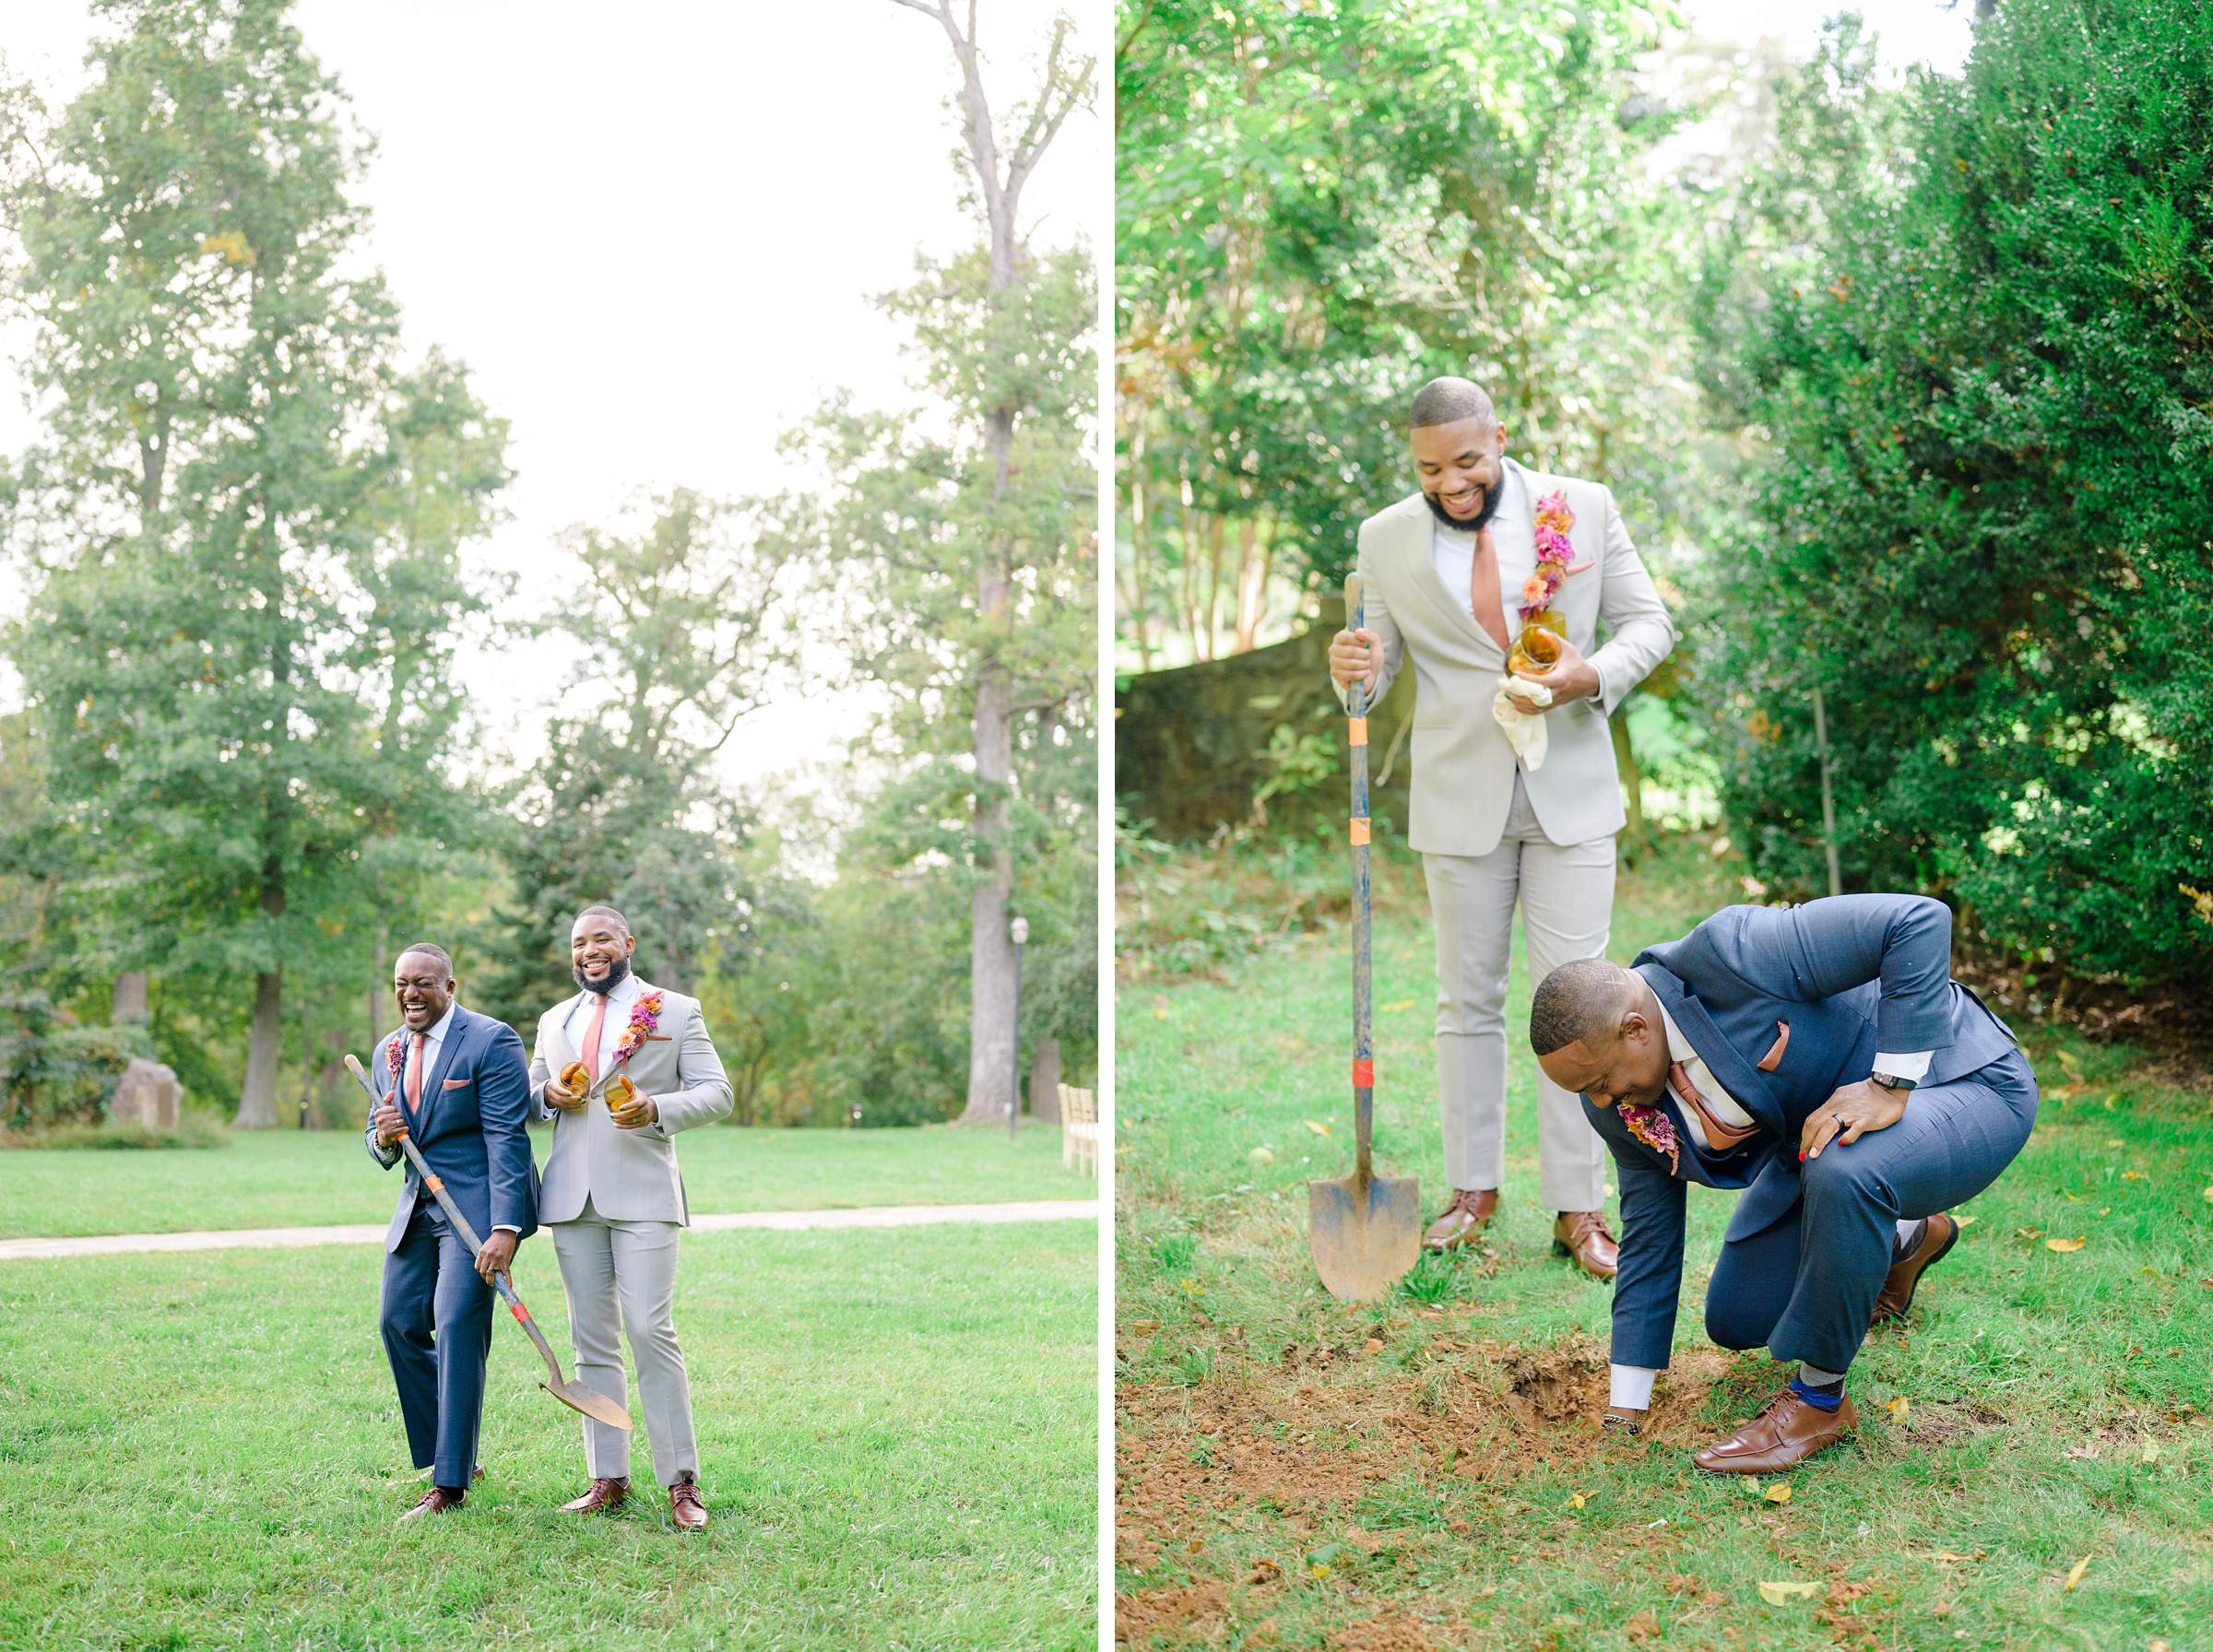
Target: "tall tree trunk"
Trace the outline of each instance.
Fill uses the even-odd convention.
[[[1643,832],[1641,802],[1641,772],[1634,752],[1627,724],[1625,702],[1609,720],[1611,736],[1622,785],[1627,821],[1627,833],[1633,845],[1641,845]]]
[[[278,1069],[282,1040],[281,964],[277,968],[258,974],[244,1086],[233,1127],[240,1129],[275,1127]],[[285,898],[281,868],[273,857],[266,866],[260,907],[271,919],[283,915]]]
[[[117,1024],[133,1019],[144,1020],[148,1014],[148,972],[142,970],[119,973],[114,982],[112,1002],[112,1021]]]
[[[1012,684],[1001,667],[988,666],[977,685],[972,733],[976,788],[974,820],[978,853],[988,860],[988,874],[973,890],[971,918],[971,1060],[964,1124],[1001,1121],[1012,1098],[1015,1004],[1014,962],[1007,910],[1012,885],[1012,846],[1008,840],[1009,794],[1012,773]],[[1003,498],[1008,485],[1012,441],[1012,413],[996,412],[987,420],[986,442],[993,460],[995,497]],[[978,584],[979,611],[996,618],[1003,615],[1012,592],[993,547]]]
[[[1058,1089],[1060,1078],[1059,1044],[1056,1038],[1041,1037],[1035,1040],[1029,1088],[1030,1111],[1039,1122],[1052,1123],[1059,1121]]]

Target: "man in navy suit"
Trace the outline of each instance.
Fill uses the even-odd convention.
[[[380,1327],[394,1375],[414,1465],[430,1470],[431,1487],[403,1521],[461,1505],[474,1479],[494,1299],[491,1280],[509,1268],[518,1243],[536,1229],[538,1178],[526,1126],[530,1109],[528,1073],[520,1039],[512,1028],[458,1006],[450,956],[435,944],[416,943],[396,963],[395,990],[404,1024],[380,1044],[372,1068],[379,1096],[365,1133],[370,1154],[386,1170],[405,1160],[397,1140],[404,1130],[469,1224],[485,1237],[473,1257],[410,1163],[387,1235]]]
[[[1987,1188],[2026,1144],[2039,1099],[2033,1075],[2007,1029],[1949,974],[1951,914],[1940,902],[1910,895],[1850,895],[1786,909],[1726,907],[1680,940],[1646,949],[1628,971],[1598,959],[1555,969],[1534,994],[1530,1036],[1544,1071],[1581,1100],[1619,1168],[1623,1228],[1614,1304],[1610,1426],[1635,1432],[1648,1408],[1655,1371],[1667,1366],[1682,1277],[1686,1181],[1741,1191],[1707,1292],[1706,1328],[1720,1345],[1800,1362],[1793,1379],[1734,1435],[1695,1455],[1698,1467],[1722,1473],[1779,1473],[1843,1436],[1856,1422],[1844,1375],[1872,1323],[1907,1311],[1923,1272],[1949,1251],[1959,1227],[1947,1210]]]

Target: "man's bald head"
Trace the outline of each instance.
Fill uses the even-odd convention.
[[[1628,972],[1604,959],[1576,960],[1554,969],[1539,985],[1533,997],[1530,1032],[1533,1053],[1541,1058],[1579,1042],[1595,1055],[1618,1037],[1622,1018],[1632,998],[1632,981]]]
[[[1409,411],[1409,430],[1426,429],[1470,420],[1487,428],[1497,425],[1496,410],[1490,397],[1480,386],[1463,378],[1447,376],[1433,379],[1417,389]]]

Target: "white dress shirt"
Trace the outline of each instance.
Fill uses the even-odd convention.
[[[1503,610],[1509,638],[1521,629],[1519,613],[1523,584],[1536,567],[1533,511],[1521,467],[1509,458],[1502,461],[1503,481],[1497,508],[1489,525],[1496,551]],[[1436,525],[1432,546],[1432,560],[1441,582],[1472,620],[1474,617],[1472,584],[1477,533],[1449,528],[1440,522]]]
[[[607,1007],[599,1040],[598,1072],[603,1078],[613,1069],[617,1044],[629,1023],[631,1007],[642,994],[645,987],[634,973],[629,973],[605,996]],[[586,991],[571,1010],[563,1030],[580,1059],[585,1059],[584,1041],[600,996]]]
[[[452,1023],[456,1005],[450,1006],[437,1022],[422,1032],[422,1095],[426,1101],[430,1094],[431,1077],[438,1070],[442,1046]],[[399,1104],[405,1114],[408,1064],[416,1059],[416,1033],[402,1026],[402,1068],[396,1085]],[[519,1234],[520,1229],[515,1224],[494,1224],[493,1231],[504,1231]]]

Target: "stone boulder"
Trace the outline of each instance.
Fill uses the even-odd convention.
[[[173,1129],[178,1127],[181,1087],[173,1070],[164,1064],[143,1058],[132,1059],[109,1102],[110,1115],[114,1121],[152,1129]]]

